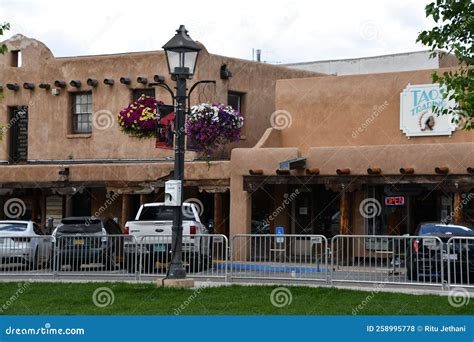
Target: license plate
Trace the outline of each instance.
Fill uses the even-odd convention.
[[[165,252],[166,250],[166,245],[162,244],[155,244],[153,247],[154,252]]]
[[[458,255],[456,254],[443,254],[443,260],[458,260]]]
[[[77,245],[81,246],[84,245],[84,240],[80,240],[78,239],[73,241],[73,245]]]

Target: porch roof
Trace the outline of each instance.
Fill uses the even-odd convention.
[[[351,175],[366,175],[371,174],[370,170],[379,169],[381,175],[400,175],[402,168],[413,169],[415,175],[455,174],[462,175],[468,175],[468,168],[474,167],[474,143],[440,143],[438,144],[415,144],[393,145],[358,146],[317,147],[309,149],[308,162],[308,168],[318,168],[320,175],[336,175],[336,170],[349,169]]]

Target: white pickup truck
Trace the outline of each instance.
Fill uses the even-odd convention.
[[[173,213],[174,207],[165,205],[164,203],[148,203],[141,206],[134,220],[126,223],[124,232],[135,238],[136,243],[128,243],[125,249],[127,260],[127,267],[130,272],[135,272],[136,268],[141,259],[142,266],[145,272],[153,273],[154,269],[165,267],[171,262],[172,245],[171,245]],[[190,271],[194,271],[207,269],[211,263],[212,249],[210,236],[201,236],[209,233],[208,229],[201,223],[196,206],[192,203],[183,203],[182,211],[183,215],[183,261]]]

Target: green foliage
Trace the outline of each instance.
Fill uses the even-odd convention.
[[[6,31],[10,29],[10,24],[8,23],[2,23],[4,24],[0,24],[0,36],[4,35]],[[4,44],[0,44],[0,54],[4,54],[7,50],[7,46]]]
[[[474,33],[474,2],[471,0],[437,0],[425,6],[425,12],[427,17],[431,17],[435,22],[436,26],[430,30],[422,31],[418,36],[417,41],[431,48],[433,58],[439,53],[435,50],[444,50],[455,55],[461,63],[459,69],[453,72],[444,72],[441,76],[436,72],[432,74],[433,82],[439,83],[446,87],[445,98],[449,100],[453,100],[457,103],[453,108],[445,109],[435,108],[436,112],[441,115],[453,114],[453,122],[457,123],[464,129],[469,130],[474,128],[474,71],[473,67],[474,63],[474,49],[473,45]]]

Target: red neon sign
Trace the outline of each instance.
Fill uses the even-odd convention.
[[[405,204],[405,197],[403,196],[392,196],[388,197],[385,197],[385,205],[390,206],[401,206]]]

